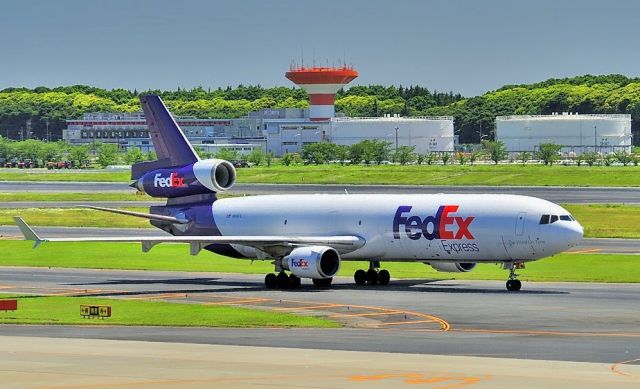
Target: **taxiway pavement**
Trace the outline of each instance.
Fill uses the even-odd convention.
[[[301,290],[266,290],[263,285],[263,276],[230,274],[3,267],[0,271],[2,293],[20,293],[164,300],[180,303],[219,304],[257,307],[276,311],[326,316],[346,323],[346,328],[334,330],[322,329],[239,329],[77,326],[30,326],[0,325],[0,336],[52,337],[147,341],[378,352],[384,352],[606,363],[615,363],[640,358],[640,284],[525,283],[519,293],[507,292],[500,281],[406,280],[394,281],[387,287],[357,287],[349,278],[337,278],[332,289],[317,289],[304,282]]]

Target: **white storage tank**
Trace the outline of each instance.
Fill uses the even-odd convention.
[[[401,146],[415,146],[415,152],[420,153],[447,151],[453,151],[454,145],[453,117],[410,117],[389,116],[385,117],[365,118],[332,118],[329,136],[331,143],[342,145],[352,145],[367,139],[376,139],[390,142],[392,147]]]
[[[532,152],[537,151],[540,144],[551,143],[562,145],[564,153],[580,154],[589,151],[596,151],[604,153],[619,151],[631,152],[632,139],[631,130],[631,114],[579,114],[564,113],[549,115],[526,115],[500,116],[496,118],[496,139],[503,142],[510,153],[525,151]]]

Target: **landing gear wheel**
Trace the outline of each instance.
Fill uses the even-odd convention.
[[[291,288],[300,288],[301,284],[301,279],[293,274],[290,274],[289,277],[289,284]]]
[[[290,287],[289,286],[289,276],[283,271],[277,275],[277,286],[282,289]]]
[[[276,274],[270,273],[265,276],[265,287],[269,289],[274,289],[276,288],[278,283]]]
[[[358,285],[365,285],[367,280],[367,274],[364,270],[360,269],[354,273],[354,280],[357,286]]]
[[[376,285],[379,281],[379,279],[378,272],[373,269],[369,269],[366,273],[366,278],[367,284],[372,285]]]
[[[317,287],[328,287],[330,286],[332,282],[332,278],[327,278],[323,279],[312,279],[313,284]]]
[[[383,269],[378,272],[378,280],[380,285],[388,285],[390,280],[390,273],[386,270]]]
[[[506,287],[508,291],[519,291],[521,288],[521,282],[518,280],[508,280],[506,283]]]

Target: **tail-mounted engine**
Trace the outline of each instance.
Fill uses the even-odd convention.
[[[283,259],[282,264],[285,269],[289,270],[295,275],[301,278],[306,278],[321,279],[332,278],[339,271],[341,259],[339,254],[334,248],[323,246],[308,246],[294,249],[290,254]]]
[[[234,185],[236,178],[236,172],[234,166],[229,162],[225,160],[215,159],[209,159],[200,161],[181,167],[155,169],[145,173],[131,185],[141,191],[153,197],[167,197],[171,198],[201,194],[221,192],[229,189]]]
[[[431,263],[426,263],[439,272],[469,272],[475,268],[476,263],[449,262],[448,262],[429,262]]]

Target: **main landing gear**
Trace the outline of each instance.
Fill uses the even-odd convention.
[[[269,289],[274,289],[278,288],[280,289],[299,288],[301,285],[301,279],[293,274],[288,274],[281,270],[277,275],[273,273],[270,273],[265,276],[265,287]]]
[[[354,274],[354,280],[357,285],[374,285],[379,284],[384,286],[389,284],[390,278],[390,274],[386,269],[379,270],[380,264],[378,261],[370,261],[370,268],[366,271],[361,269],[357,270]]]
[[[509,274],[509,278],[506,282],[506,289],[509,291],[519,291],[522,285],[520,280],[517,279],[518,275],[515,273],[516,269],[522,269],[526,266],[521,262],[513,262],[511,263],[505,263],[503,267],[506,269],[509,269],[510,273]]]

